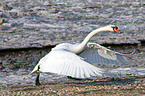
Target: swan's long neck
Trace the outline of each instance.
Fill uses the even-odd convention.
[[[95,30],[94,30],[85,37],[87,38],[84,39],[82,43],[75,47],[73,51],[74,53],[78,54],[83,51],[90,39],[96,34],[103,31],[107,31],[106,28],[102,27],[100,28],[99,28]]]

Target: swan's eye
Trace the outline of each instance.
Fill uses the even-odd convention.
[[[112,26],[113,30],[114,28],[117,29],[119,28],[116,26]]]
[[[114,31],[120,33],[120,31],[119,31],[117,26],[113,26],[115,27],[112,27]]]
[[[118,27],[114,27],[117,29],[118,29]]]

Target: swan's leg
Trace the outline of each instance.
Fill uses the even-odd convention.
[[[36,85],[41,85],[39,81],[40,73],[39,71],[40,67],[39,65],[38,67],[37,76],[35,82]]]
[[[39,81],[40,72],[39,74],[38,72],[35,82],[36,85],[41,85]]]
[[[79,80],[84,80],[82,79],[69,76],[67,76],[68,79]]]

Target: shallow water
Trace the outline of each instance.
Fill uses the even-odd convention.
[[[0,76],[0,85],[24,85],[28,84],[31,85],[35,83],[36,74],[34,75],[29,75],[29,74],[32,70],[39,60],[40,59],[46,54],[50,51],[50,48],[47,48],[43,49],[38,49],[28,50],[22,51],[8,52],[0,53],[1,57],[0,58]],[[45,81],[53,82],[56,81],[61,81],[61,78],[65,78],[64,79],[67,77],[57,75],[55,74],[43,74],[42,72],[41,78],[42,82]]]

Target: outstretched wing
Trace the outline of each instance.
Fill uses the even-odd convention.
[[[97,63],[98,65],[98,63],[101,64],[103,63],[108,64],[126,64],[126,62],[130,59],[128,58],[131,58],[126,55],[113,51],[102,46],[98,44],[94,43],[88,43],[86,49],[80,54],[78,55],[81,56],[83,58],[85,58],[85,61],[90,63],[93,64]]]
[[[90,64],[85,61],[83,61],[85,60],[74,53],[70,52],[66,50],[54,50],[56,51],[52,51],[40,60],[38,64],[36,66],[31,73],[32,74],[36,72],[37,70],[38,72],[38,65],[39,67],[39,71],[42,72],[46,72],[57,73],[57,74],[69,76],[77,78],[90,78],[91,76],[95,76],[102,77],[103,71],[103,69],[98,68]]]

